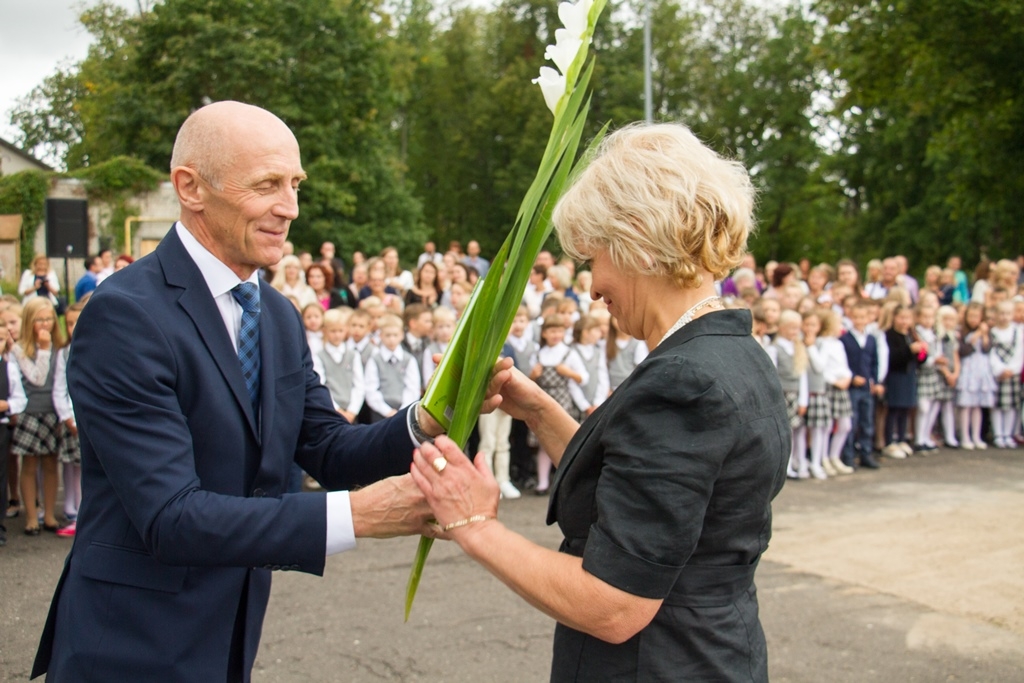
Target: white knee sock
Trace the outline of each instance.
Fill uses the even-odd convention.
[[[550,458],[543,448],[539,448],[537,452],[537,478],[538,480],[537,489],[542,490],[548,489],[549,485],[549,478],[552,462]]]
[[[798,472],[807,472],[807,442],[806,427],[802,426],[792,430],[792,447],[790,464],[791,468]]]
[[[993,412],[1001,413],[1002,430],[998,433],[1003,441],[1012,441],[1014,432],[1016,426],[1015,411],[1012,409],[1004,409],[994,410]]]
[[[941,410],[944,440],[947,446],[951,446],[957,444],[955,423],[956,421],[956,411],[953,401],[943,401],[941,405]]]
[[[970,417],[972,441],[977,444],[983,442],[981,433],[982,421],[982,409],[979,407],[973,407],[968,409]]]
[[[832,436],[830,445],[829,456],[831,460],[839,460],[846,441],[852,428],[852,418],[847,417],[836,420],[835,432]]]
[[[992,425],[992,430],[994,439],[997,445],[1001,445],[1004,438],[1004,415],[1005,411],[997,408],[990,409],[990,417]]]
[[[930,434],[927,428],[928,417],[931,411],[931,406],[935,402],[931,399],[922,398],[918,400],[918,405],[915,420],[914,429],[915,439],[914,441],[916,445],[927,445]]]
[[[828,426],[811,427],[810,445],[811,451],[811,466],[814,468],[821,468],[823,458],[825,457],[828,446]]]

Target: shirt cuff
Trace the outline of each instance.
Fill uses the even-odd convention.
[[[414,447],[418,447],[425,442],[433,443],[433,438],[423,431],[420,426],[417,417],[417,409],[421,402],[417,401],[408,406],[407,412],[407,427]]]
[[[326,537],[326,557],[353,549],[356,545],[349,492],[345,491],[327,492],[326,497],[327,532]]]

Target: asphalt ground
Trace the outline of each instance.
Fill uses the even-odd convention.
[[[1024,672],[1024,451],[989,451],[982,452],[940,451],[929,457],[883,462],[883,468],[823,481],[788,482],[775,504],[774,538],[756,576],[773,681],[812,682],[1023,681]],[[404,592],[416,539],[385,541],[362,541],[355,551],[329,558],[324,578],[289,572],[276,574],[254,677],[259,682],[339,681],[504,682],[547,680],[553,622],[529,606],[448,543],[435,543],[409,623],[402,623]],[[0,552],[0,681],[26,681],[39,632],[70,541],[53,536],[25,537],[22,517],[7,521],[9,542]],[[557,548],[559,532],[543,524],[547,498],[528,496],[501,504],[500,516],[507,525],[543,545]]]

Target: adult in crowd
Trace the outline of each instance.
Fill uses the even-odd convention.
[[[918,301],[920,293],[920,286],[916,278],[909,274],[909,262],[905,255],[897,255],[893,257],[896,266],[897,274],[896,283],[900,286],[907,290],[911,298],[912,303],[916,305]]]
[[[861,283],[860,274],[856,262],[850,259],[842,259],[836,263],[836,279],[837,283],[849,289],[851,294],[859,296],[863,296],[863,288]],[[838,304],[842,302],[835,302]]]
[[[75,301],[80,301],[94,291],[98,284],[98,275],[102,267],[102,259],[97,255],[86,258],[86,271],[75,285],[74,292]]]
[[[314,291],[317,300],[325,311],[337,307],[348,305],[347,299],[335,289],[333,280],[334,270],[321,264],[313,263],[306,271],[305,276],[307,284]]]
[[[104,248],[99,251],[99,255],[102,262],[102,267],[98,275],[98,282],[102,283],[104,280],[115,272],[115,267],[112,250],[108,248]]]
[[[967,304],[970,300],[971,294],[967,276],[962,267],[962,258],[958,255],[952,255],[947,262],[947,267],[954,272],[954,286],[953,301],[957,304]]]
[[[443,263],[443,257],[436,249],[436,245],[433,241],[429,241],[424,244],[424,250],[419,256],[417,260],[417,269],[421,268],[423,264],[429,261],[438,266]]]
[[[745,284],[741,285],[736,282],[736,273],[734,273],[722,281],[721,292],[722,296],[739,297],[742,290],[750,286],[749,284]],[[761,291],[760,283],[756,282],[756,259],[753,254],[748,253],[744,255],[737,271],[742,270],[744,274],[748,271],[754,280],[754,284],[759,294]]]
[[[33,258],[31,267],[23,272],[18,287],[19,294],[22,298],[22,303],[26,303],[33,298],[40,296],[47,297],[56,307],[60,286],[56,273],[50,266],[49,259],[44,254],[38,254]]]
[[[466,250],[467,254],[461,261],[465,266],[475,268],[481,278],[486,276],[490,266],[489,261],[480,256],[481,249],[479,243],[475,240],[471,240],[467,245]]]
[[[554,294],[566,298],[571,299],[579,305],[579,300],[577,294],[572,289],[572,279],[568,269],[561,265],[555,265],[547,270],[547,279],[551,288],[548,294]]]
[[[304,273],[300,260],[295,254],[283,257],[277,266],[271,286],[286,297],[293,297],[297,302],[300,310],[317,301],[316,292],[305,282]]]
[[[535,262],[534,266],[532,267],[523,297],[523,302],[527,307],[530,319],[537,318],[540,314],[542,301],[545,295],[552,290],[550,283],[547,280],[547,267],[539,263]]]
[[[413,274],[409,271],[401,268],[398,249],[392,246],[387,246],[381,252],[380,257],[384,263],[385,271],[385,279],[386,283],[398,291],[399,294],[403,294],[413,286],[414,282]]]
[[[401,293],[399,289],[387,283],[386,267],[381,257],[373,257],[366,263],[367,267],[367,280],[365,285],[359,291],[359,302],[370,296],[376,296],[383,299],[386,294],[400,299]]]
[[[334,410],[330,395],[315,374],[300,318],[286,299],[256,276],[259,268],[279,262],[290,223],[298,214],[297,187],[304,178],[297,141],[284,123],[266,110],[235,102],[219,102],[195,111],[180,128],[172,153],[171,178],[180,206],[180,219],[152,254],[110,278],[96,293],[78,321],[68,375],[82,446],[83,499],[75,542],[61,575],[32,673],[60,681],[250,681],[274,569],[323,574],[326,556],[355,546],[355,537],[431,533],[422,496],[407,473],[420,425],[412,408],[374,426],[352,426]],[[333,493],[284,494],[289,468],[295,461]],[[120,363],[109,363],[110,348],[118,349]]]
[[[358,304],[363,288],[368,284],[368,268],[366,263],[360,263],[353,266],[352,273],[352,278],[347,288],[351,295],[351,299]]]
[[[121,254],[115,261],[115,272],[116,272],[134,263],[134,258],[127,254]]]
[[[337,256],[335,244],[330,241],[326,241],[321,244],[320,251],[321,259],[320,261],[321,265],[329,266],[333,273],[333,278],[332,280],[334,289],[343,289],[347,282],[347,278],[345,265],[342,259]]]
[[[770,503],[783,484],[790,440],[784,397],[772,364],[751,333],[750,312],[724,309],[713,285],[740,262],[752,224],[753,191],[745,169],[705,148],[683,125],[636,125],[611,134],[557,207],[553,219],[565,252],[592,265],[594,298],[603,298],[624,331],[647,342],[652,353],[580,427],[556,402],[504,360],[491,385],[503,397],[502,409],[527,423],[558,464],[547,521],[558,523],[565,536],[559,553],[531,543],[496,520],[499,490],[482,457],[474,465],[444,436],[414,458],[413,475],[430,502],[440,527],[470,555],[532,604],[556,620],[551,681],[670,680],[768,681],[767,656],[752,577],[770,536]]]
[[[975,268],[974,273],[974,283],[971,294],[970,303],[974,303],[986,305],[988,295],[993,286],[994,274],[994,269],[992,263],[988,258],[983,256]]]
[[[418,269],[412,287],[405,292],[404,300],[406,304],[422,304],[430,310],[439,304],[443,292],[439,278],[439,269],[434,261],[425,261]]]
[[[882,259],[880,270],[876,279],[870,279],[865,288],[865,295],[869,298],[879,300],[884,299],[888,296],[890,291],[899,285],[898,279],[899,273],[897,260],[893,257]],[[871,270],[871,263],[869,263],[869,273]]]

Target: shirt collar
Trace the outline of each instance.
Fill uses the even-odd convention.
[[[216,298],[229,292],[242,281],[238,277],[231,269],[202,245],[182,223],[176,221],[175,226],[177,234],[187,252],[199,269],[213,297]],[[245,282],[259,285],[258,271],[254,271]]]

